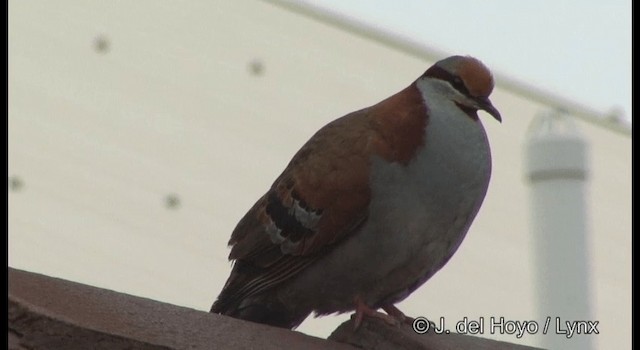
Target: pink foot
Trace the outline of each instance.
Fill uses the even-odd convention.
[[[360,326],[362,322],[364,316],[376,318],[382,320],[390,325],[397,326],[403,322],[411,322],[414,320],[404,315],[400,310],[399,310],[392,305],[383,307],[387,314],[379,312],[367,306],[358,296],[355,300],[356,307],[355,312],[354,329],[357,330]]]
[[[414,318],[405,315],[403,312],[393,305],[386,305],[381,308],[387,313],[387,314],[393,317],[402,323],[408,324],[412,324],[414,322]]]

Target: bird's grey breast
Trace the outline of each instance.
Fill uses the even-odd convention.
[[[491,171],[491,160],[489,147],[484,129],[479,120],[474,120],[452,103],[431,104],[429,119],[425,131],[425,143],[408,165],[385,162],[381,159],[374,159],[371,182],[372,186],[369,227],[364,228],[366,234],[374,235],[369,248],[381,254],[388,252],[379,260],[381,277],[387,282],[379,288],[398,288],[388,301],[395,302],[402,299],[429,278],[446,263],[460,245],[485,196]],[[402,269],[402,274],[394,275]]]

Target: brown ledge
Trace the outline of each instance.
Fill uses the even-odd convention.
[[[24,271],[8,268],[9,286],[8,332],[10,349],[233,349],[310,349],[314,350],[335,349],[340,350],[369,349],[508,349],[523,350],[532,348],[469,336],[455,335],[417,335],[408,328],[396,328],[375,322],[364,322],[358,332],[353,332],[351,322],[346,322],[337,329],[328,340],[308,336],[301,333],[252,323],[76,283]]]
[[[543,350],[536,348],[472,336],[453,333],[438,335],[433,333],[417,334],[408,324],[401,327],[390,327],[380,320],[369,320],[364,321],[356,333],[351,322],[346,322],[341,325],[330,335],[329,339],[337,342],[349,344],[361,349],[389,350],[400,349],[435,350],[445,349],[450,350],[460,350],[464,349],[483,350]]]

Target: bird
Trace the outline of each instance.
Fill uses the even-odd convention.
[[[487,136],[478,114],[482,110],[502,123],[502,116],[488,99],[494,87],[493,73],[479,60],[470,56],[455,55],[438,61],[406,88],[374,105],[348,114],[329,123],[320,129],[301,147],[269,189],[238,222],[229,241],[232,271],[209,312],[277,327],[294,329],[313,313],[316,317],[353,311],[355,327],[359,327],[364,317],[380,318],[391,325],[413,320],[395,306],[422,285],[446,264],[461,244],[486,195],[491,173],[491,154]]]

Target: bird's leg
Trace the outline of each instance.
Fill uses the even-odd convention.
[[[382,309],[389,315],[397,319],[400,323],[411,324],[414,322],[414,318],[407,316],[400,310],[398,308],[391,304],[387,305],[382,306]]]
[[[394,316],[376,311],[365,304],[360,297],[356,297],[355,302],[356,307],[355,312],[354,329],[357,330],[361,324],[364,316],[366,316],[380,319],[387,323],[391,325],[398,326],[399,320]],[[398,309],[392,306],[394,309],[404,316]]]

